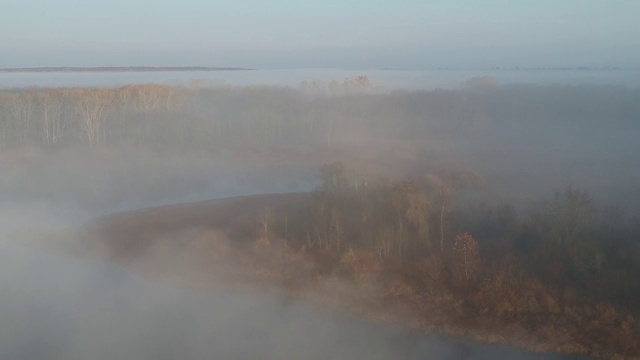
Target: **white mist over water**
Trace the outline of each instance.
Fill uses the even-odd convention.
[[[371,323],[349,314],[308,303],[286,299],[277,295],[246,291],[204,292],[190,291],[143,279],[115,265],[104,262],[73,259],[26,247],[5,244],[0,250],[0,286],[2,293],[0,304],[0,358],[7,359],[73,360],[78,359],[276,359],[427,359],[435,360],[462,359],[570,359],[559,355],[531,354],[501,346],[485,345],[439,335],[425,335],[396,327]]]
[[[52,360],[117,359],[384,359],[566,359],[561,355],[532,354],[502,346],[486,345],[440,335],[427,335],[392,326],[372,323],[352,315],[311,303],[293,300],[277,294],[269,294],[252,291],[193,291],[140,277],[118,265],[102,261],[72,258],[47,249],[57,230],[81,225],[90,218],[104,214],[89,203],[78,202],[75,208],[66,208],[54,199],[43,198],[42,202],[25,201],[15,198],[0,204],[0,358]],[[240,195],[239,191],[251,191],[250,187],[241,188],[218,182],[217,190],[208,195]],[[133,199],[125,207],[146,206],[147,194]],[[175,183],[174,189],[191,184]],[[110,187],[106,187],[103,196],[108,197]],[[74,174],[79,177],[83,170],[78,168]],[[90,243],[93,239],[85,238],[79,241]]]

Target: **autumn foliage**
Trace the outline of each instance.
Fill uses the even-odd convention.
[[[440,322],[446,332],[465,333],[466,329],[483,329],[481,340],[513,343],[534,350],[589,354],[630,354],[639,349],[632,341],[638,329],[632,325],[637,309],[631,297],[613,296],[594,290],[601,286],[613,289],[613,284],[607,282],[614,276],[625,276],[627,286],[631,286],[634,268],[615,263],[615,255],[599,250],[594,228],[590,228],[587,219],[594,205],[584,190],[568,187],[539,209],[540,213],[518,224],[510,209],[485,209],[480,218],[469,218],[464,209],[453,208],[441,219],[439,187],[430,186],[429,177],[393,181],[369,179],[367,187],[355,186],[355,179],[343,163],[331,163],[320,168],[322,183],[301,208],[273,214],[273,230],[282,237],[282,218],[286,216],[289,224],[287,250],[302,253],[317,262],[320,277],[338,275],[353,282],[356,287],[377,282],[383,289],[385,301],[412,307],[413,311],[429,317],[422,326],[429,328]],[[578,336],[586,325],[596,336]],[[600,339],[616,337],[617,349]],[[456,235],[444,235],[441,249],[441,225]],[[534,224],[542,231],[535,238],[529,231]],[[624,328],[613,330],[615,322],[626,323]],[[603,257],[599,262],[588,262],[589,256]]]
[[[465,280],[469,280],[476,271],[478,252],[478,245],[476,240],[467,231],[454,236],[454,243],[453,252],[459,263],[461,263],[464,270],[464,276]]]

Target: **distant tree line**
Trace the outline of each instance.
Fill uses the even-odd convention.
[[[557,130],[593,128],[608,131],[618,126],[632,127],[637,132],[636,114],[640,113],[640,91],[623,87],[601,86],[535,86],[524,85],[496,86],[485,81],[469,81],[463,90],[398,91],[379,94],[368,92],[372,85],[367,77],[358,77],[340,82],[305,81],[298,89],[266,86],[190,88],[155,85],[133,85],[117,88],[16,89],[0,91],[0,149],[24,146],[84,145],[90,147],[132,146],[174,151],[178,149],[221,149],[240,145],[256,147],[310,145],[314,144],[328,146],[353,139],[377,137],[410,139],[423,141],[488,134],[516,129],[527,131],[545,131],[551,126]]]

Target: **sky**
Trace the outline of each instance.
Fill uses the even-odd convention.
[[[146,0],[0,0],[0,67],[69,66],[231,66],[259,68],[325,68],[471,69],[495,67],[534,67],[615,66],[629,68],[640,68],[640,0],[634,0],[338,0],[252,0],[248,1],[182,0],[178,1]]]

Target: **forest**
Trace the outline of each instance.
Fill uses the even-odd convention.
[[[444,326],[452,324],[485,332],[493,326],[505,326],[520,345],[534,349],[588,354],[606,357],[637,354],[637,343],[640,288],[637,280],[640,276],[639,219],[626,219],[619,212],[601,207],[586,190],[570,185],[551,193],[541,202],[524,213],[509,204],[489,205],[483,202],[462,207],[456,205],[455,198],[481,184],[482,179],[475,173],[464,171],[392,180],[365,181],[340,162],[323,165],[320,170],[321,184],[304,205],[273,209],[266,206],[256,212],[255,238],[257,246],[281,248],[311,256],[329,273],[336,272],[360,284],[373,281],[383,283],[390,301],[398,300],[413,303],[418,315],[434,319],[434,311],[447,313]]]
[[[640,122],[640,90],[618,86],[498,85],[490,78],[469,79],[459,90],[380,91],[364,76],[331,82],[308,81],[296,88],[263,86],[241,87],[192,85],[181,87],[147,84],[110,88],[0,89],[0,151],[6,154],[31,147],[53,153],[67,149],[108,152],[123,149],[151,151],[159,156],[201,154],[232,157],[241,163],[288,161],[300,166],[320,166],[318,181],[308,200],[287,208],[256,207],[252,236],[259,246],[277,247],[313,257],[330,272],[339,272],[347,277],[388,282],[404,299],[437,293],[440,299],[454,299],[458,323],[472,327],[484,322],[499,325],[517,323],[540,342],[571,338],[577,329],[587,333],[583,340],[553,345],[565,352],[610,355],[610,347],[626,357],[638,352],[640,305],[640,193],[638,189]]]
[[[161,151],[178,151],[184,149],[218,150],[235,146],[263,148],[321,145],[371,138],[414,140],[423,143],[444,138],[472,142],[493,135],[532,133],[548,132],[549,137],[563,135],[565,131],[580,131],[606,138],[620,130],[638,134],[637,115],[640,111],[639,90],[616,86],[576,86],[494,85],[489,78],[470,79],[463,90],[397,91],[375,94],[368,78],[362,76],[340,82],[311,81],[302,83],[299,89],[267,86],[237,87],[226,86],[206,87],[172,87],[161,85],[136,85],[114,88],[8,89],[0,91],[0,147],[78,145],[93,147],[110,147],[127,146],[151,148]]]

